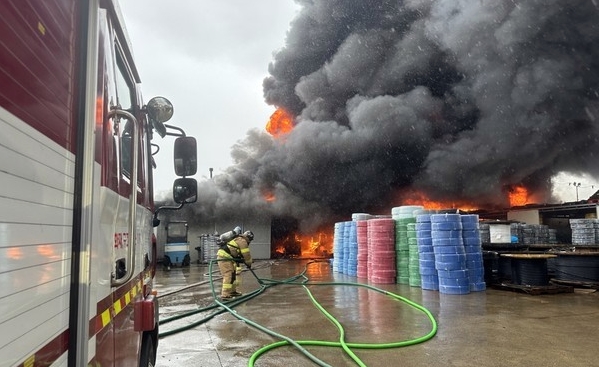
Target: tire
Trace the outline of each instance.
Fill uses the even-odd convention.
[[[169,256],[165,255],[163,261],[164,268],[167,270],[170,270],[172,264]]]
[[[143,340],[140,352],[140,358],[139,367],[154,367],[156,360],[156,352],[154,347],[154,343],[152,338],[150,335],[146,335]]]
[[[182,262],[182,266],[189,266],[190,264],[190,257],[189,255],[185,255],[185,256]]]

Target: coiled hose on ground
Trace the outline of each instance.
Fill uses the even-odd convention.
[[[248,367],[253,367],[258,358],[269,351],[284,346],[291,345],[319,366],[330,367],[330,365],[316,357],[302,346],[315,346],[341,348],[357,365],[363,367],[367,366],[355,354],[352,349],[383,349],[404,347],[424,342],[431,339],[437,333],[437,323],[431,312],[424,307],[406,298],[391,292],[366,284],[346,282],[311,282],[305,274],[309,266],[318,261],[311,261],[306,264],[302,272],[292,277],[281,280],[259,278],[251,268],[250,271],[257,280],[261,287],[243,296],[227,302],[221,302],[218,298],[215,289],[212,268],[215,259],[209,263],[209,281],[214,299],[214,303],[206,307],[159,321],[161,325],[179,319],[195,314],[213,310],[211,314],[195,322],[183,327],[160,333],[160,338],[193,328],[211,319],[217,315],[228,311],[236,318],[276,338],[282,340],[265,346],[254,352],[248,362]],[[402,302],[422,312],[427,317],[431,324],[431,329],[427,334],[414,339],[385,343],[349,343],[345,341],[345,332],[343,326],[325,309],[318,302],[308,288],[307,285],[328,286],[347,286],[362,287],[388,296],[397,301]],[[302,286],[314,304],[337,328],[339,332],[339,341],[303,340],[297,341],[269,329],[246,318],[232,309],[238,305],[258,295],[268,288],[281,284]]]

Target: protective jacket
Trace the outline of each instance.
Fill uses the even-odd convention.
[[[231,296],[236,294],[236,262],[242,262],[251,268],[252,260],[249,247],[250,240],[247,237],[242,235],[221,246],[217,253],[218,266],[223,277],[223,283],[221,295],[224,298]]]

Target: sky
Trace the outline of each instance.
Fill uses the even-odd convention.
[[[289,25],[299,8],[293,0],[267,0],[253,1],[231,0],[180,0],[167,2],[155,0],[125,0],[120,3],[142,83],[142,92],[147,103],[152,97],[160,95],[170,100],[174,106],[174,116],[167,124],[179,126],[190,136],[194,136],[198,143],[198,172],[194,177],[200,181],[209,177],[209,168],[213,168],[214,176],[233,164],[230,151],[233,144],[245,138],[250,129],[264,129],[269,118],[275,109],[264,102],[262,83],[275,51],[283,46]],[[172,161],[173,137],[155,138],[162,149],[155,157],[158,166],[155,173],[157,195],[170,195],[175,177]]]
[[[504,187],[521,183],[540,191],[551,188],[553,196],[563,203],[587,198],[599,188],[592,174],[555,174],[563,168],[575,172],[598,172],[596,117],[599,113],[595,49],[591,48],[597,33],[593,19],[599,7],[587,2],[583,8],[558,2],[516,1],[511,3],[414,0],[401,1],[333,0],[303,2],[303,8],[290,0],[232,1],[185,1],[129,0],[120,2],[141,77],[145,101],[159,94],[174,103],[174,117],[168,124],[176,125],[198,139],[198,178],[200,193],[196,212],[207,215],[227,215],[243,206],[252,214],[257,208],[316,222],[337,213],[401,202],[395,195],[417,187],[436,197],[481,201],[504,196]],[[172,165],[172,137],[163,138],[155,172],[157,196],[169,195],[174,175]],[[284,142],[263,135],[266,123],[275,109],[273,105],[287,107],[299,121]],[[276,193],[277,202],[263,203],[264,190]],[[207,184],[210,166],[220,178]],[[234,163],[231,154],[242,159]],[[561,42],[567,47],[553,48]]]

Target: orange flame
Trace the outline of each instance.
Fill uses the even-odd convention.
[[[333,236],[330,232],[323,228],[312,233],[306,234],[295,232],[290,233],[286,236],[277,240],[273,245],[276,256],[283,257],[300,257],[304,258],[308,257],[322,257],[327,258],[331,256],[333,252]]]
[[[272,202],[276,201],[276,197],[274,193],[270,191],[266,190],[261,194],[266,202]]]
[[[266,130],[274,137],[279,137],[288,133],[293,129],[294,125],[294,119],[292,115],[288,112],[282,108],[278,108],[271,116],[266,126]]]
[[[445,201],[436,201],[428,199],[423,192],[414,191],[406,192],[402,194],[400,199],[401,205],[419,205],[424,207],[424,209],[429,210],[454,209],[458,209],[462,211],[474,211],[479,209],[475,205],[467,203],[461,202],[457,202],[449,200]]]
[[[520,206],[528,204],[529,195],[528,191],[524,186],[520,185],[516,185],[509,188],[508,196],[509,202],[511,207],[516,206]]]

